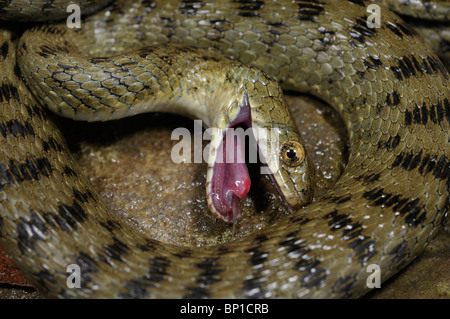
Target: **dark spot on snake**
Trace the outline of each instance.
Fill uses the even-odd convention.
[[[409,164],[409,165],[407,169],[409,170],[413,170],[414,169],[419,165],[421,160],[422,160],[422,150],[420,150],[420,152],[415,155]]]
[[[409,110],[405,110],[404,117],[404,122],[405,126],[410,126],[412,123],[412,114]]]
[[[429,173],[432,169],[432,168],[426,171],[424,171],[425,167],[434,167],[436,159],[435,157],[433,158],[430,157],[430,155],[426,154],[423,158],[419,168],[419,173],[422,175]]]
[[[375,240],[370,240],[365,242],[363,241],[370,237],[367,237],[363,236],[364,240],[363,238],[359,237],[352,243],[348,245],[349,247],[354,249],[356,255],[361,254],[359,257],[358,256],[358,261],[362,264],[366,264],[370,259],[378,253],[378,252],[375,248],[374,250]],[[362,255],[361,253],[365,251],[367,252]]]
[[[326,273],[326,269],[322,268],[311,268],[311,271],[307,274],[306,274],[301,277],[301,281],[305,284],[305,286],[309,288],[316,287],[320,287],[324,281],[325,281],[327,276]],[[315,263],[319,264],[321,263],[317,262]]]
[[[188,287],[185,289],[189,291],[189,292],[183,295],[183,299],[201,299],[210,298],[212,294],[209,292],[207,288],[203,287]]]
[[[339,204],[344,203],[350,200],[351,200],[351,196],[345,196],[347,197],[339,196],[332,195],[323,199],[326,200],[332,203],[337,203]]]
[[[226,246],[222,245],[217,248],[219,253],[221,254],[219,255],[224,255],[229,253],[230,251],[230,249]]]
[[[406,35],[411,35],[411,31],[403,25],[401,23],[395,24],[391,22],[388,22],[387,25],[388,29],[390,30],[399,37],[402,38]]]
[[[77,222],[81,223],[87,220],[87,216],[85,212],[79,204],[73,203],[72,205],[62,204],[58,205],[58,214],[52,214],[55,220],[61,228],[62,230],[70,232],[70,229],[77,230],[78,226]]]
[[[185,249],[179,252],[174,254],[174,256],[175,256],[181,259],[188,257],[191,257],[193,255],[192,251],[188,249]]]
[[[1,87],[0,88],[0,93],[3,99],[3,101],[7,102],[12,98],[13,98],[18,101],[20,101],[17,88],[13,85],[11,84],[3,83]]]
[[[440,101],[438,101],[437,105],[433,106],[430,107],[429,112],[429,117],[432,122],[436,124],[438,123],[438,104],[440,104]],[[442,120],[442,117],[440,117],[439,124]],[[425,102],[424,105],[425,107]]]
[[[265,22],[266,24],[275,28],[277,28],[282,27],[287,25],[283,22],[271,22],[267,21],[269,22]]]
[[[92,194],[90,190],[88,190],[85,192],[84,193],[75,188],[72,189],[72,190],[75,200],[80,201],[78,202],[84,203],[88,202],[90,200],[94,199],[94,195]],[[108,221],[108,223],[115,223],[112,221]]]
[[[358,47],[361,47],[362,45],[357,43],[354,41],[352,40],[354,39],[351,39],[347,41],[355,48]],[[359,71],[356,73],[361,74],[362,72],[362,76],[361,77],[365,76],[364,75],[364,72]]]
[[[72,71],[74,70],[81,69],[80,67],[73,65],[61,63],[58,63],[58,67],[62,68],[64,70],[72,70]],[[91,60],[91,62],[95,64],[95,62],[92,62]],[[63,72],[65,71],[60,71]]]
[[[38,172],[35,165],[33,165],[33,161],[28,159],[27,159],[25,163],[18,166],[18,170],[20,171],[20,179],[28,180],[29,181],[38,179]]]
[[[6,182],[8,183],[6,184],[13,184],[16,182],[21,183],[23,180],[23,178],[20,172],[15,163],[11,160],[10,160],[6,174],[2,174],[3,177],[3,175],[7,176]],[[2,170],[3,172],[3,167]]]
[[[197,11],[199,9],[203,7],[204,5],[201,1],[191,0],[183,0],[181,3],[179,8],[181,13],[185,15],[194,15]]]
[[[355,24],[350,28],[354,31],[348,31],[349,35],[357,41],[362,44],[366,43],[366,37],[373,37],[376,32],[376,28],[369,28],[367,25],[366,17],[361,17],[363,18],[357,18]]]
[[[408,167],[414,155],[412,152],[402,152],[396,157],[392,165],[393,169],[395,167],[401,166],[403,168],[408,170]]]
[[[398,23],[397,26],[401,31],[404,34],[408,36],[416,36],[417,34],[412,27],[403,23]]]
[[[366,7],[366,5],[364,1],[358,0],[350,0],[348,1],[361,6]]]
[[[348,292],[352,291],[354,286],[357,281],[352,276],[348,275],[347,276],[341,277],[333,284],[332,289],[332,290],[337,292],[340,293]]]
[[[299,9],[298,10],[298,16],[296,17],[298,20],[305,21],[316,22],[315,17],[323,13],[324,11],[323,4],[318,1],[298,1],[297,4]]]
[[[83,252],[81,252],[79,256],[76,259],[76,264],[79,265],[82,272],[87,272],[91,273],[93,272],[97,272],[98,270],[96,265],[97,263],[92,257]]]
[[[165,35],[170,39],[173,36],[175,28],[174,21],[176,20],[172,17],[161,17],[160,19],[163,24],[164,29],[165,27],[166,33]]]
[[[51,137],[46,141],[45,141],[42,143],[43,149],[46,153],[47,152],[50,150],[56,151],[57,152],[61,152],[63,149],[62,145],[57,142],[53,137]]]
[[[239,5],[237,14],[244,17],[258,17],[260,16],[258,12],[255,12],[259,10],[263,7],[264,2],[260,0],[234,0],[233,3],[238,3]]]
[[[434,177],[443,181],[446,181],[447,187],[450,188],[450,162],[447,160],[445,155],[442,155],[437,162],[435,166],[433,171],[433,175]]]
[[[117,223],[113,221],[109,220],[106,222],[100,222],[99,224],[108,231],[108,232],[113,233],[113,231],[119,228]]]
[[[268,257],[268,254],[265,252],[259,250],[260,247],[252,247],[254,248],[247,249],[245,252],[249,253],[251,256],[249,260],[249,261],[252,266],[255,266],[260,265],[266,261]]]
[[[291,218],[291,222],[296,223],[297,223],[301,226],[304,225],[310,221],[312,220],[309,218],[307,218],[303,216],[299,217],[293,217]]]
[[[221,280],[220,276],[219,275],[225,270],[220,266],[221,265],[216,263],[219,258],[204,258],[200,263],[196,264],[196,267],[203,270],[196,282],[200,285],[205,286],[212,284]]]
[[[144,4],[145,8],[150,8],[152,9],[156,7],[156,2],[151,0],[143,0],[142,3]]]
[[[147,282],[143,280],[136,279],[132,279],[125,284],[124,287],[128,292],[126,293],[120,293],[119,296],[120,298],[129,299],[142,299],[148,296],[149,292],[148,293],[148,289],[154,287],[154,283],[150,282]]]
[[[3,60],[4,59],[6,58],[8,54],[9,46],[7,42],[4,42],[1,47],[0,49]]]
[[[138,244],[136,247],[142,251],[148,252],[153,251],[154,251],[159,248],[161,246],[159,242],[154,240],[148,239],[150,238],[145,238],[145,244]],[[120,224],[117,225],[120,226]]]
[[[266,241],[269,239],[267,235],[261,234],[257,234],[259,235],[256,235],[254,239],[253,238],[253,242],[256,244],[254,245],[261,245]]]
[[[136,65],[139,63],[135,61],[129,61],[131,62],[126,62],[121,64],[122,67]]]
[[[76,258],[74,263],[80,267],[81,283],[82,287],[87,283],[91,282],[92,280],[91,275],[89,274],[98,272],[97,263],[94,259],[82,251]]]
[[[265,286],[266,280],[264,277],[260,276],[256,276],[245,280],[243,282],[243,289],[245,292],[245,298],[260,298],[264,297],[264,292],[261,287]]]
[[[73,169],[66,165],[63,168],[63,170],[64,174],[65,174],[72,177],[75,176],[76,176],[75,170],[74,172]]]
[[[90,58],[88,61],[93,64],[96,64],[106,62],[112,62],[106,57],[96,57],[94,58]]]
[[[351,200],[351,196],[346,196],[348,197],[342,197],[340,198],[335,202],[339,204],[344,203],[350,200]]]
[[[203,59],[205,61],[210,61],[219,62],[219,59],[213,56],[202,56],[201,59]]]
[[[394,247],[391,251],[387,252],[390,255],[395,255],[394,262],[396,264],[400,262],[404,257],[408,248],[408,244],[406,241],[402,241],[402,242]]]
[[[422,66],[415,57],[416,56],[412,55],[411,54],[410,59],[414,65],[415,69],[419,71],[421,72],[419,73],[424,73],[424,70]]]
[[[279,36],[281,34],[279,30],[275,29],[270,29],[269,32],[274,35],[277,36]]]
[[[438,218],[437,219],[434,223],[436,225],[440,225],[444,226],[446,224],[450,209],[450,196],[447,196],[441,209],[438,209],[437,214],[438,214]],[[447,187],[450,188],[449,182],[447,182]]]
[[[448,123],[450,123],[450,104],[449,100],[445,97],[443,101],[445,110],[441,112],[439,112],[439,108],[437,109],[438,113],[438,120],[440,123],[440,120],[441,116],[439,114],[441,113],[445,114],[445,118],[446,118]],[[440,106],[439,104],[436,106]],[[442,109],[442,106],[441,107]]]
[[[407,79],[412,75],[411,70],[409,70],[407,66],[404,62],[403,59],[398,59],[397,57],[397,66],[391,66],[391,70],[399,81],[403,81]]]
[[[35,104],[32,105],[24,104],[26,110],[30,119],[32,119],[37,116],[40,120],[44,121],[47,120],[48,116],[48,115],[42,108]]]
[[[104,251],[107,256],[117,261],[123,262],[122,256],[127,255],[128,255],[130,248],[125,244],[121,241],[115,237],[113,237],[113,239],[114,243],[112,244],[107,245],[104,247]]]
[[[170,265],[170,260],[169,260],[165,257],[154,257],[150,262],[150,268],[148,274],[144,276],[145,280],[147,280],[156,283],[161,282],[165,279],[164,277],[168,275],[167,270],[167,269]]]
[[[32,250],[35,248],[35,242],[38,240],[43,240],[47,239],[43,235],[47,235],[47,230],[46,226],[44,222],[39,215],[34,212],[29,212],[30,219],[25,219],[24,217],[20,217],[16,224],[16,229],[19,240],[18,247],[22,253],[25,253],[26,251],[25,247]]]
[[[378,173],[370,173],[372,174],[364,175],[364,174],[357,177],[356,180],[362,180],[368,183],[372,183],[379,180],[380,176],[380,174]]]
[[[299,231],[294,231],[287,235],[285,240],[279,244],[281,245],[279,246],[286,247],[287,247],[287,251],[286,249],[287,254],[292,256],[293,258],[297,258],[302,256],[308,252],[310,251],[307,247],[306,249],[307,243],[295,237],[297,236],[298,232]]]
[[[391,150],[395,149],[399,144],[401,140],[401,138],[399,134],[397,133],[394,137],[390,136],[387,140],[388,141],[382,142],[381,139],[378,143],[378,146],[386,149]]]
[[[36,168],[37,171],[42,175],[46,177],[49,177],[53,171],[53,169],[48,159],[46,158],[37,158],[39,159],[31,160],[31,163],[34,165],[27,165],[27,167],[32,169]]]
[[[358,222],[354,223],[352,223],[347,225],[343,231],[341,236],[343,239],[348,241],[357,237],[361,237],[362,228],[362,224]]]
[[[423,64],[423,65],[429,74],[441,74],[447,81],[449,78],[448,73],[441,61],[438,60],[433,57],[429,56],[426,59],[422,58]],[[433,70],[433,72],[431,72],[430,68]],[[431,66],[428,68],[427,65]]]
[[[344,227],[350,223],[351,223],[351,219],[349,215],[345,214],[340,214],[338,210],[334,210],[334,211],[329,213],[324,216],[325,219],[329,220],[327,225],[329,225],[331,230],[336,230],[341,228]]]
[[[421,70],[420,68],[416,70],[416,68],[415,66],[409,57],[405,56],[401,61],[406,68],[409,72],[411,75],[416,76],[417,74],[417,72]]]
[[[223,32],[231,28],[231,22],[225,19],[210,19],[207,21],[209,21],[213,29],[214,29],[220,32]],[[208,38],[211,36],[207,35]]]
[[[390,68],[394,75],[397,79],[399,81],[404,81],[405,79],[401,69],[400,68],[395,66],[391,66]]]
[[[48,287],[49,283],[54,284],[57,282],[53,274],[52,274],[46,269],[42,270],[37,273],[34,273],[33,276],[34,279],[37,280],[39,287]]]
[[[13,71],[14,69],[14,73],[19,79],[21,76],[21,74],[20,69],[17,63],[14,65]]]
[[[368,60],[364,59],[363,60],[364,65],[368,68],[375,70],[379,67],[382,66],[382,62],[380,61],[378,57],[372,56],[368,56],[370,63]]]
[[[406,213],[405,222],[412,227],[416,227],[421,224],[425,220],[426,216],[425,205],[419,206],[419,200],[420,199],[416,198],[413,200],[411,200],[406,203],[400,211],[399,211],[401,215],[405,215]]]
[[[55,50],[48,46],[44,45],[40,47],[40,51],[36,52],[39,55],[44,58],[47,58],[55,54]]]
[[[398,106],[400,102],[400,98],[399,94],[395,91],[394,91],[391,93],[387,94],[386,100],[386,104],[389,106]]]

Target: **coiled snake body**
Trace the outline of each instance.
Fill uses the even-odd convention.
[[[400,18],[383,9],[380,28],[367,28],[367,4],[363,1],[308,1],[197,1],[133,2],[121,1],[86,20],[80,30],[70,31],[64,26],[41,26],[26,32],[18,42],[15,33],[2,28],[0,139],[0,243],[33,285],[48,296],[69,297],[353,297],[366,293],[367,265],[378,264],[385,281],[420,253],[443,223],[449,210],[449,140],[450,106],[449,75],[435,55]],[[97,114],[89,104],[104,93],[121,90],[121,85],[99,86],[102,75],[84,77],[95,66],[71,59],[58,61],[59,56],[78,50],[93,56],[122,53],[118,48],[121,41],[127,48],[168,42],[214,49],[241,62],[259,67],[279,81],[283,87],[317,95],[335,108],[345,121],[350,136],[350,156],[344,174],[325,196],[253,235],[215,247],[196,249],[171,246],[146,238],[114,216],[91,188],[68,153],[63,139],[36,102],[30,90],[49,107],[65,115],[87,117]],[[169,54],[157,54],[161,60],[150,67],[149,72],[170,74],[178,61]],[[82,288],[67,288],[67,267],[70,263],[80,265]],[[131,59],[118,58],[109,74],[129,73]],[[77,90],[81,104],[69,107],[71,98],[60,87]],[[77,49],[70,41],[81,35],[86,39],[86,47]],[[268,112],[274,122],[288,117],[276,109]],[[135,35],[112,40],[109,35],[124,30]],[[115,116],[122,111],[106,107],[98,111]],[[122,112],[127,115],[141,111],[139,104]],[[134,91],[128,87],[121,95],[124,103]],[[100,64],[108,62],[108,58],[95,58],[90,62]],[[20,78],[21,74],[36,82],[27,85]],[[75,69],[79,69],[79,82],[73,83]],[[49,96],[41,92],[46,86],[53,89]],[[189,58],[189,49],[181,49],[183,58]],[[272,98],[277,88],[267,88]],[[261,122],[269,116],[261,113]],[[101,30],[110,31],[106,37]],[[66,98],[62,103],[58,94]]]

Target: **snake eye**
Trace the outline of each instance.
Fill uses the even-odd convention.
[[[291,167],[300,165],[305,159],[305,151],[303,146],[299,143],[295,141],[288,141],[283,144],[281,148],[280,153],[282,160],[286,165],[291,166]]]

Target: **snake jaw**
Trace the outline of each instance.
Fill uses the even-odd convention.
[[[228,125],[231,130],[226,130],[223,136],[222,141],[217,151],[216,159],[213,166],[211,182],[210,201],[210,209],[218,218],[230,223],[234,223],[240,216],[240,201],[249,193],[251,182],[245,160],[245,152],[240,138],[235,134],[233,129],[239,127],[251,127],[251,111],[247,95],[245,92],[236,118]],[[233,157],[230,161],[231,153]]]

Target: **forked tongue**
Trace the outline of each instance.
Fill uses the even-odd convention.
[[[237,196],[233,195],[233,200],[232,204],[233,210],[233,225],[232,234],[234,237],[235,231],[235,227],[238,216],[240,213],[240,200]]]

